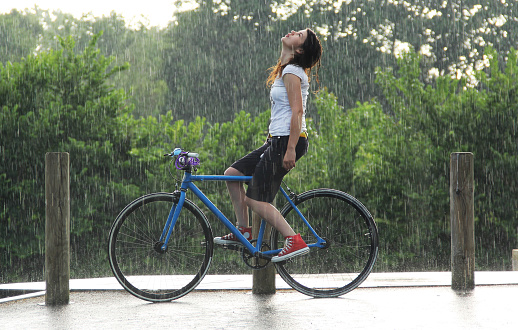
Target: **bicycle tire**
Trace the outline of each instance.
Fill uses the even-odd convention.
[[[109,258],[110,266],[119,283],[129,292],[137,297],[148,301],[157,302],[170,301],[181,297],[193,290],[201,281],[205,275],[211,263],[213,252],[213,237],[211,227],[202,211],[193,203],[186,199],[169,241],[167,250],[161,254],[155,247],[161,235],[169,213],[173,205],[177,203],[178,197],[170,193],[156,193],[143,196],[128,204],[125,208],[117,217],[110,231],[109,238]]]
[[[297,207],[320,237],[325,238],[330,246],[324,248],[312,247],[308,255],[294,258],[285,262],[275,264],[278,273],[286,283],[299,292],[314,297],[336,297],[347,293],[358,287],[369,275],[375,263],[378,253],[378,232],[372,216],[363,204],[353,197],[343,192],[331,189],[316,189],[299,194],[294,202]],[[291,205],[287,203],[280,212],[292,226],[295,232],[300,234],[307,244],[316,243],[316,239]],[[273,249],[283,248],[284,238],[277,230],[272,229],[271,244]]]

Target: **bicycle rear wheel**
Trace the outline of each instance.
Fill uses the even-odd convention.
[[[276,263],[277,272],[291,287],[304,294],[314,297],[336,297],[349,292],[357,287],[365,280],[372,270],[378,254],[378,235],[375,223],[368,210],[355,198],[343,192],[330,189],[316,189],[298,195],[295,202],[298,208],[319,236],[326,239],[326,247],[312,247],[308,255],[302,257],[298,257],[283,263]],[[307,244],[316,243],[316,239],[290,204],[284,206],[281,212],[296,233],[300,233]],[[271,239],[272,249],[278,249],[283,247],[284,239],[280,233],[273,228]]]
[[[117,217],[111,229],[109,236],[109,259],[111,268],[119,283],[129,292],[139,298],[155,302],[168,301],[179,298],[193,290],[200,282],[205,275],[211,263],[213,251],[213,240],[211,228],[205,216],[199,208],[190,201],[186,199],[169,241],[167,251],[161,251],[162,244],[159,240],[170,211],[177,202],[178,197],[170,193],[157,193],[143,196],[129,204]]]

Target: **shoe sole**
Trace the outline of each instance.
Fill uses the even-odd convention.
[[[272,262],[279,262],[287,260],[295,257],[304,255],[309,253],[309,247],[306,247],[299,250],[293,252],[289,254],[285,255],[281,257],[276,256],[271,259]]]
[[[244,245],[239,241],[221,240],[213,239],[214,244],[223,245]]]
[[[238,241],[220,241],[214,240],[214,243],[220,245],[242,245],[242,243]]]

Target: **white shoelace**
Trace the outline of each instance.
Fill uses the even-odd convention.
[[[279,255],[283,255],[286,254],[289,249],[291,249],[294,239],[290,237],[285,240],[285,245],[283,249]]]

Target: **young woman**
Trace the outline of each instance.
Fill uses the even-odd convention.
[[[279,231],[285,238],[285,245],[282,251],[276,256],[272,258],[272,262],[277,262],[308,253],[309,249],[299,234],[296,234],[281,214],[271,203],[278,191],[283,178],[296,165],[296,161],[306,153],[308,146],[305,117],[306,102],[309,88],[309,76],[313,67],[317,66],[317,82],[322,49],[319,39],[310,28],[296,32],[292,31],[281,39],[282,45],[281,55],[276,65],[272,69],[266,85],[271,86],[270,96],[271,102],[271,118],[268,138],[264,145],[235,162],[225,171],[225,175],[237,176],[244,175],[253,177],[248,186],[246,193],[243,184],[239,182],[226,182],[235,211],[239,230],[250,240],[251,236],[251,227],[249,227],[248,210],[249,208]],[[232,234],[213,239],[216,244],[240,244],[236,237]]]

